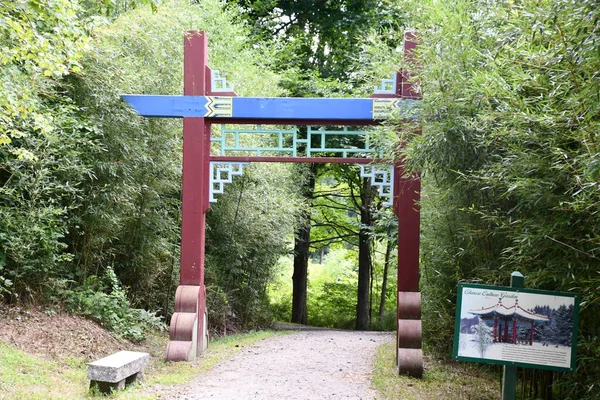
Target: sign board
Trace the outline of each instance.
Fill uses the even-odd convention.
[[[459,284],[458,291],[453,352],[453,359],[458,360],[562,371],[573,371],[575,367],[579,306],[579,297],[573,294],[536,290],[468,284]]]

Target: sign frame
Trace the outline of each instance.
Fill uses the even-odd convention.
[[[576,367],[576,356],[578,332],[580,304],[580,295],[571,293],[541,290],[474,284],[460,283],[457,288],[457,295],[455,319],[455,326],[453,344],[452,359],[459,361],[477,362],[481,363],[530,368],[568,372],[573,372]],[[524,293],[534,295],[561,297],[572,299],[573,303],[571,338],[570,361],[569,367],[563,367],[551,365],[531,363],[524,362],[481,357],[472,357],[459,355],[459,351],[461,331],[461,316],[464,310],[464,301],[463,295],[464,289],[484,290],[506,293]]]

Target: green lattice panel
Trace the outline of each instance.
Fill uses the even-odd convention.
[[[225,125],[221,125],[220,133],[220,137],[213,137],[210,141],[214,144],[213,150],[221,156],[229,155],[276,156],[297,156],[297,144],[299,140],[297,133],[297,126],[292,126],[288,129],[270,128],[266,128],[261,125],[257,125],[250,128],[230,128]]]
[[[359,130],[353,130],[345,126],[340,129],[334,129],[337,127],[319,127],[307,126],[307,144],[306,157],[323,156],[340,156],[346,158],[376,153],[375,149],[371,148],[367,132]]]
[[[366,132],[345,127],[320,127],[306,126],[306,137],[301,137],[298,126],[292,126],[285,128],[266,127],[259,125],[248,127],[230,127],[221,124],[220,135],[210,139],[213,145],[213,154],[224,156],[265,156],[318,157],[322,156],[339,157],[358,157],[370,155],[377,153],[371,146]]]

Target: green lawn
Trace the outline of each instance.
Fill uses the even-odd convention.
[[[43,359],[30,355],[5,344],[0,344],[0,398],[15,399],[74,399],[86,397],[88,383],[86,375],[86,365],[82,360],[66,359],[60,362]]]
[[[395,363],[395,342],[382,345],[378,348],[375,369],[372,380],[373,385],[380,394],[380,399],[417,400],[498,400],[501,396],[499,379],[488,369],[467,363],[443,362],[429,357],[425,357],[425,373],[423,379],[416,379],[404,376],[399,376],[397,367]]]

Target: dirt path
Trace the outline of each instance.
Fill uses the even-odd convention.
[[[191,400],[210,399],[312,399],[375,399],[377,394],[370,388],[370,380],[376,349],[379,345],[394,339],[391,333],[317,330],[296,332],[292,334],[272,337],[248,347],[237,354],[233,358],[218,365],[209,372],[197,378],[191,383],[177,389],[169,399]]]

